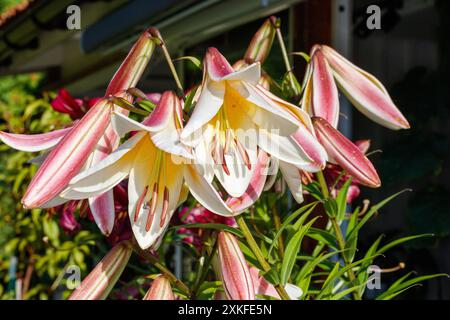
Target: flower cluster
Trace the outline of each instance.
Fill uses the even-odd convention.
[[[378,188],[381,183],[375,168],[365,155],[366,148],[360,148],[337,130],[339,115],[338,87],[361,112],[374,121],[392,129],[406,129],[410,125],[394,104],[383,86],[375,77],[355,66],[328,46],[317,45],[312,49],[299,105],[289,102],[271,92],[267,75],[262,72],[261,66],[270,49],[275,32],[272,18],[265,23],[252,40],[244,58],[232,66],[216,47],[207,49],[202,65],[203,77],[201,84],[184,96],[168,90],[160,95],[145,95],[135,87],[156,47],[165,45],[157,29],[151,28],[142,34],[112,79],[103,97],[89,100],[74,99],[63,89],[51,105],[55,110],[69,114],[74,121],[71,126],[48,133],[33,135],[19,135],[0,132],[0,140],[14,148],[30,152],[47,151],[22,200],[26,208],[62,206],[61,224],[72,231],[79,227],[72,214],[78,200],[87,199],[94,220],[105,235],[111,235],[119,212],[127,211],[134,238],[142,249],[157,247],[174,213],[190,193],[201,206],[196,207],[186,216],[186,209],[179,211],[183,222],[217,222],[234,226],[233,218],[250,208],[260,197],[270,175],[275,176],[279,171],[297,203],[303,202],[302,181],[305,176],[325,170],[329,178],[336,178],[336,170],[346,170],[343,179],[352,177],[355,184]],[[218,264],[228,298],[254,298],[256,293],[279,297],[274,288],[246,263],[233,235],[222,232],[218,234]],[[123,269],[130,256],[130,248],[128,242],[115,245],[112,252],[105,257],[103,264],[112,261],[101,275],[102,283],[94,293],[78,289],[71,297],[104,297],[101,288],[109,288],[113,283],[106,275]],[[163,275],[154,280],[146,298],[173,298],[169,280]],[[181,230],[195,246],[200,246],[198,230]],[[84,281],[96,282],[95,276],[100,273],[101,266]],[[144,116],[139,122],[129,117],[130,111]],[[126,193],[122,188],[124,180],[128,180]],[[115,228],[126,234],[127,226]],[[129,239],[116,233],[114,239]],[[293,296],[300,296],[298,289],[293,288]],[[123,200],[118,203],[113,200],[119,196]],[[215,213],[222,218],[212,218]]]

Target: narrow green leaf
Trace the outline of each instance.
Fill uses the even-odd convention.
[[[296,261],[296,258],[300,249],[301,243],[303,238],[308,230],[317,219],[319,217],[316,217],[309,222],[304,226],[300,228],[290,240],[286,246],[285,255],[282,263],[281,270],[281,284],[284,285],[288,282]]]
[[[193,223],[191,224],[186,224],[174,226],[170,227],[169,230],[171,229],[190,228],[210,229],[219,230],[223,230],[231,233],[241,238],[243,237],[243,235],[241,231],[235,228],[231,227],[227,225],[214,223]]]

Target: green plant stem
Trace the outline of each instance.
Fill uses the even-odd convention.
[[[244,219],[242,214],[235,217],[235,219],[240,229],[244,235],[250,248],[263,269],[263,271],[267,273],[271,271],[271,267],[264,257],[258,245],[252,235]],[[290,300],[290,298],[283,286],[277,283],[274,287],[280,296],[282,300]]]
[[[178,94],[181,97],[185,96],[184,95],[184,90],[177,72],[170,55],[168,50],[165,44],[163,42],[161,46],[161,47],[163,51],[165,58],[172,74],[176,83]]]
[[[339,224],[335,217],[329,217],[335,234],[337,239],[340,250],[344,251],[346,247],[345,239],[343,235]],[[316,175],[321,188],[323,194],[325,198],[329,198],[330,194],[329,193],[329,189],[322,171],[319,171]],[[352,269],[348,271],[349,278],[352,283],[357,279]],[[353,292],[353,296],[355,300],[361,300],[361,298],[357,292]],[[344,254],[341,255],[344,261],[345,265],[349,265],[350,263]]]
[[[143,250],[135,243],[133,243],[133,250],[139,255],[148,261],[164,274],[169,280],[172,284],[178,287],[186,296],[190,297],[191,293],[188,287],[179,279],[164,265],[155,257],[150,253],[147,251]]]
[[[273,211],[272,209],[274,220],[275,228],[277,232],[280,230],[281,226],[281,221],[279,212],[277,207],[275,203],[273,206]],[[281,234],[279,238],[278,236],[278,250],[281,258],[285,257],[284,256],[284,242],[283,237]]]
[[[279,43],[282,54],[283,59],[288,75],[290,83],[292,90],[296,90],[296,86],[293,77],[292,71],[292,67],[289,60],[288,55],[285,44],[282,37],[281,30],[279,25],[275,25],[276,32],[277,36],[277,39]]]
[[[201,273],[192,291],[192,293],[191,298],[195,299],[198,293],[198,291],[201,285],[205,280],[208,273],[209,267],[213,258],[213,257],[216,252],[218,243],[217,239],[216,239],[213,244],[211,250],[209,250],[208,254],[206,257],[206,259],[203,264],[202,267]],[[212,234],[216,235],[215,233]]]

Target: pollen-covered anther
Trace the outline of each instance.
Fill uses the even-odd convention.
[[[153,219],[154,219],[157,202],[158,194],[158,183],[155,182],[154,184],[151,201],[150,205],[150,209],[148,214],[146,226],[146,231],[148,232],[150,229],[152,225]]]
[[[163,201],[163,205],[160,222],[160,228],[161,226],[162,228],[165,223],[166,218],[168,209],[169,201],[169,191],[167,187],[165,187],[164,190]]]
[[[248,170],[251,170],[251,166],[252,166],[250,159],[246,150],[242,145],[236,138],[235,140],[236,146]]]
[[[142,206],[143,208],[144,201],[148,191],[148,186],[146,186],[143,191],[139,198],[135,209],[134,218],[134,222],[136,222],[139,216],[139,213],[141,209]]]

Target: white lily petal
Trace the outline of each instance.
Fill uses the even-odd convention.
[[[56,197],[47,202],[40,206],[40,208],[44,208],[44,209],[48,208],[52,208],[58,206],[67,202],[68,201],[70,200],[66,199],[65,199],[59,196],[56,196]]]
[[[209,122],[217,113],[223,104],[225,92],[225,87],[224,83],[213,82],[207,80],[203,86],[199,99],[191,116],[183,131],[181,133],[181,140],[186,144],[190,146],[195,146],[202,137],[203,133],[201,130],[203,126]]]
[[[298,203],[302,203],[303,201],[302,185],[301,176],[300,170],[295,166],[286,162],[280,161],[279,163],[279,167],[284,179],[286,182],[290,190],[293,197]]]
[[[109,190],[119,183],[128,176],[132,163],[132,155],[130,152],[148,133],[144,132],[140,132],[129,139],[116,150],[99,163],[75,176],[71,181],[68,188],[61,194],[64,198],[73,199],[81,199],[96,196]]]
[[[140,123],[119,112],[115,111],[111,118],[111,123],[114,129],[119,136],[122,137],[126,134],[132,131],[141,131],[154,132],[155,130],[151,127]]]
[[[199,174],[194,166],[190,165],[186,165],[184,169],[184,177],[187,184],[189,188],[191,193],[199,203],[207,209],[217,214],[224,216],[233,216],[233,211],[227,206],[218,193],[211,184],[204,177]]]
[[[294,164],[298,166],[304,166],[308,165],[311,161],[308,156],[304,153],[296,142],[290,136],[288,137],[282,136],[268,132],[260,128],[259,133],[258,145],[265,151],[275,157],[286,162]]]
[[[239,70],[229,74],[221,78],[220,80],[235,80],[244,81],[253,84],[257,84],[261,77],[261,67],[259,62],[256,62],[243,68]]]

